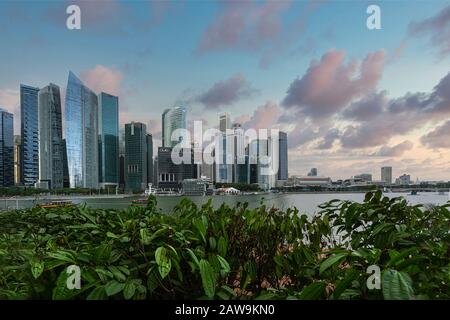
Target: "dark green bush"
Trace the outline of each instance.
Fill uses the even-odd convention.
[[[294,209],[283,211],[263,206],[257,209],[249,209],[245,203],[232,208],[224,205],[215,210],[209,202],[200,208],[187,199],[182,199],[171,214],[158,213],[155,200],[152,196],[145,207],[131,207],[126,210],[96,210],[84,207],[45,210],[38,208],[0,213],[0,299],[9,299],[277,299],[450,299],[449,240],[450,213],[446,206],[428,208],[409,206],[403,198],[388,199],[379,193],[367,193],[364,203],[334,200],[321,206],[321,212],[310,218]],[[366,285],[367,269],[371,265],[378,265],[382,272],[382,290],[369,290]],[[80,290],[68,290],[66,284],[68,265],[78,265],[81,269],[82,285]]]

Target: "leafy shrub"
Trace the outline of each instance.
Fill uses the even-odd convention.
[[[294,209],[280,210],[263,206],[252,210],[244,203],[231,208],[224,204],[215,210],[210,202],[199,207],[187,199],[182,199],[171,214],[161,214],[156,207],[156,199],[150,196],[147,206],[129,208],[125,210],[96,210],[85,207],[22,210],[0,213],[0,298],[5,299],[444,299],[450,298],[449,243],[450,238],[448,205],[429,208],[409,206],[403,198],[388,199],[377,192],[367,194],[364,203],[334,200],[320,206],[322,211],[310,218]],[[82,289],[69,290],[66,286],[67,274],[64,270],[72,264],[81,267]],[[366,268],[371,265],[378,265],[382,271],[382,290],[368,290]]]

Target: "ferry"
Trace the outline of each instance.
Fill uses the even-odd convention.
[[[156,195],[157,193],[157,189],[155,188],[153,188],[152,183],[148,183],[148,188],[145,190],[144,195],[147,196],[152,195]]]
[[[72,201],[64,200],[60,200],[62,201],[52,201],[47,203],[39,204],[38,203],[37,207],[46,209],[57,208],[67,208],[74,207],[74,205]]]

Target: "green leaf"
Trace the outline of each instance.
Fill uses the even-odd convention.
[[[222,236],[221,236],[218,241],[217,246],[218,253],[222,256],[226,256],[227,250],[227,243],[226,239]]]
[[[112,280],[105,285],[105,289],[107,296],[112,296],[120,292],[124,289],[125,285],[124,283],[119,283],[119,282],[115,280]]]
[[[230,267],[226,259],[225,259],[219,255],[217,255],[217,258],[221,266],[221,271],[225,273],[225,274],[229,272],[230,272]]]
[[[107,296],[104,285],[96,288],[88,295],[86,299],[89,300],[103,300],[107,299]]]
[[[158,247],[155,253],[155,256],[156,262],[158,266],[158,270],[163,280],[170,272],[171,268],[172,265],[170,257],[168,254],[167,249],[164,247]]]
[[[326,286],[326,282],[319,281],[311,284],[306,287],[301,291],[299,295],[299,299],[304,300],[316,300],[322,298],[324,295],[325,290]]]
[[[131,299],[134,295],[137,287],[137,285],[135,281],[127,281],[124,288],[123,294],[125,299],[127,300]]]
[[[389,269],[383,272],[382,281],[382,287],[383,295],[384,299],[389,300],[409,300],[413,298],[414,294],[412,286],[412,281],[410,277],[407,273],[391,269]]]
[[[334,265],[338,263],[348,255],[348,253],[338,253],[328,258],[320,264],[319,274],[321,274],[326,270]]]
[[[38,261],[33,261],[35,262],[31,262],[31,271],[34,278],[37,279],[42,273],[44,269],[44,262]]]
[[[193,251],[190,249],[188,248],[186,249],[189,254],[197,267],[199,268],[199,261],[197,257]]]
[[[207,260],[203,259],[201,259],[199,265],[200,269],[200,273],[202,281],[203,288],[205,293],[207,297],[212,298],[214,297],[215,291],[215,279],[213,270],[211,266]]]

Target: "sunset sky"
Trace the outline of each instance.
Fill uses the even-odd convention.
[[[180,104],[188,106],[188,121],[204,119],[206,127],[218,126],[218,112],[228,111],[233,119],[248,128],[279,128],[288,132],[289,150],[289,175],[305,175],[311,167],[317,167],[320,175],[329,176],[333,179],[345,178],[362,173],[372,173],[375,179],[380,179],[380,166],[392,165],[394,178],[404,173],[423,180],[450,180],[450,1],[177,1],[0,1],[0,105],[15,115],[15,133],[20,133],[19,84],[42,87],[51,82],[59,85],[64,94],[69,70],[74,71],[94,92],[104,91],[119,96],[121,124],[132,121],[143,121],[154,135],[156,145],[160,144],[162,110]],[[66,29],[66,6],[77,3],[81,8],[82,30]],[[381,7],[381,30],[367,30],[367,6],[375,3]]]

